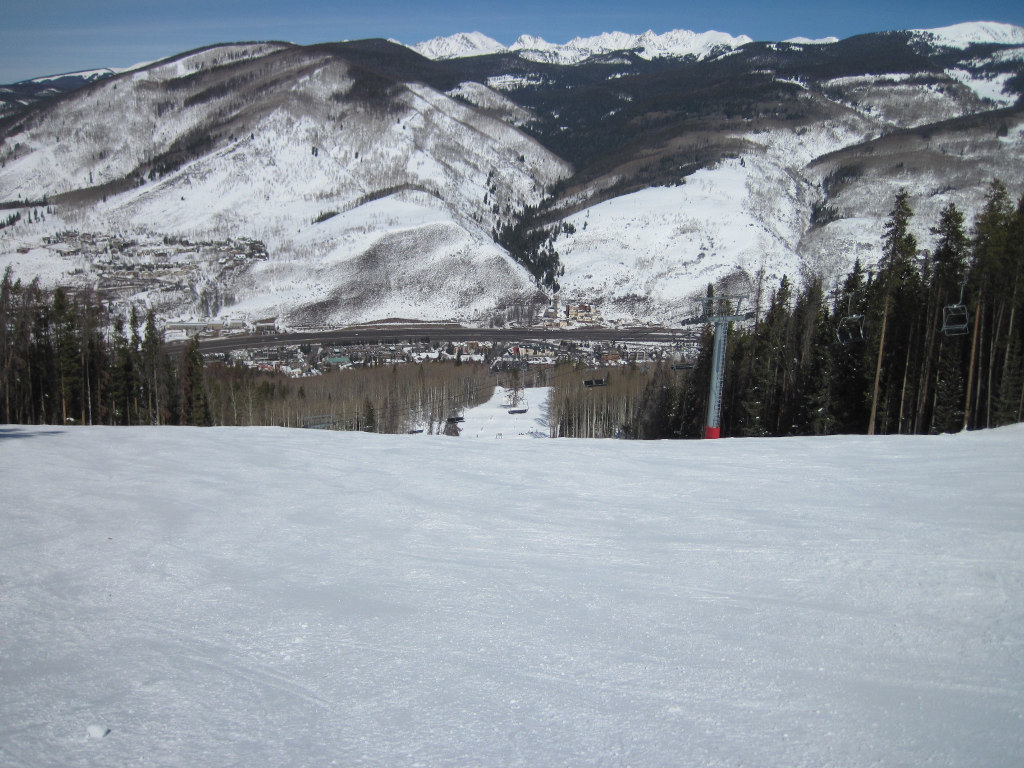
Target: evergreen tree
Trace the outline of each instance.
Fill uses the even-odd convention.
[[[1012,276],[1012,288],[1009,292],[1010,314],[1007,323],[1005,350],[1001,383],[1000,417],[1003,423],[1021,420],[1024,416],[1024,375],[1021,370],[1021,350],[1024,345],[1024,278],[1024,195],[1023,193],[1007,225],[1008,231],[1008,271]],[[1017,401],[1016,411],[1012,408],[1015,397]]]
[[[50,312],[50,329],[52,333],[52,343],[56,358],[54,364],[57,376],[57,392],[59,399],[59,422],[66,423],[74,420],[75,416],[81,413],[80,343],[74,308],[63,288],[58,287],[54,292]]]
[[[29,355],[28,370],[31,377],[28,388],[32,399],[33,421],[40,423],[60,423],[62,418],[60,402],[59,375],[56,362],[57,357],[52,326],[52,313],[44,295],[37,288],[30,295],[32,317],[28,351]]]
[[[660,362],[655,368],[641,396],[637,413],[634,419],[634,425],[630,428],[631,436],[643,439],[665,439],[673,436],[673,405],[678,404],[676,398],[678,394],[667,366]]]
[[[14,287],[12,279],[12,270],[8,265],[0,282],[0,423],[11,423],[11,402],[12,378],[11,367],[13,360],[14,337],[13,308]]]
[[[831,357],[834,373],[831,390],[836,431],[840,433],[861,433],[866,432],[869,418],[871,383],[870,373],[874,370],[870,347],[865,341],[861,329],[867,310],[867,278],[858,258],[852,270],[845,279],[841,294],[836,300],[834,328],[828,339],[831,349]]]
[[[974,295],[975,314],[980,322],[972,337],[971,369],[968,373],[967,402],[965,406],[965,424],[969,426],[992,426],[993,401],[999,380],[999,368],[1003,360],[1001,356],[1013,332],[1015,296],[1018,292],[1020,265],[1010,241],[1014,213],[1005,184],[998,180],[993,180],[983,209],[975,221],[972,255],[969,276],[969,285]]]
[[[370,432],[375,432],[377,429],[377,421],[376,412],[372,402],[369,397],[365,397],[362,409],[361,427],[363,431]]]
[[[868,433],[896,431],[904,431],[904,418],[913,336],[921,298],[921,281],[916,262],[916,239],[908,228],[913,212],[909,204],[909,193],[902,188],[897,194],[884,232],[883,251],[878,278],[868,295],[873,317],[879,318],[878,330],[870,333],[870,348],[876,350]]]
[[[939,347],[933,411],[928,430],[931,434],[959,432],[963,424],[964,382],[962,360],[962,337],[951,337],[940,340]]]
[[[176,384],[175,369],[165,349],[163,334],[157,327],[154,310],[149,309],[146,315],[140,353],[140,368],[142,381],[143,403],[146,421],[152,425],[177,423],[180,419],[176,411],[177,399],[174,394],[179,390]]]
[[[748,436],[764,436],[779,433],[788,385],[793,377],[789,366],[788,343],[791,321],[789,304],[792,292],[788,277],[783,275],[778,290],[774,292],[764,319],[755,330],[750,348],[749,375],[746,382],[747,395],[740,404],[744,420],[741,434]]]
[[[993,416],[993,426],[999,426],[1013,423],[1021,419],[1020,404],[1022,400],[1022,386],[1024,386],[1024,372],[1022,372],[1021,338],[1019,334],[1012,334],[1008,342],[1000,379],[998,395]]]
[[[102,394],[105,386],[108,369],[108,354],[106,341],[104,335],[107,317],[104,309],[90,292],[86,292],[79,306],[80,365],[82,381],[82,422],[86,424],[104,423],[103,403]]]
[[[111,391],[110,389],[112,423],[122,425],[130,425],[138,423],[135,407],[138,373],[135,364],[135,357],[126,331],[124,317],[119,315],[114,319],[113,332],[113,344],[111,364]]]
[[[944,308],[961,301],[966,273],[969,242],[964,230],[964,216],[952,202],[941,211],[939,225],[931,230],[939,239],[930,261],[924,360],[917,410],[918,432],[953,431],[952,414],[962,414],[962,376],[960,371],[963,346],[953,336],[944,341],[938,354],[942,356],[940,367],[935,364]],[[929,413],[932,407],[941,411],[936,420]]]
[[[812,335],[808,343],[802,366],[803,374],[800,399],[796,418],[798,433],[802,434],[825,435],[834,434],[838,428],[837,407],[835,389],[837,379],[835,355],[837,340],[834,323],[825,305],[821,284],[818,280],[816,287],[808,290],[808,309],[814,308]]]
[[[703,436],[707,413],[712,362],[714,332],[712,326],[706,325],[703,330],[700,338],[697,357],[692,374],[689,379],[691,385],[681,392],[679,410],[679,423],[678,436],[684,438],[699,438]]]
[[[209,407],[204,377],[204,362],[199,347],[198,336],[194,336],[185,350],[182,367],[181,423],[192,426],[212,426],[212,416]]]

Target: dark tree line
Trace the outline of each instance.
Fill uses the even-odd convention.
[[[1001,426],[1024,418],[1024,316],[1024,197],[1014,206],[1004,185],[995,180],[968,236],[963,213],[950,202],[933,229],[938,241],[932,253],[920,253],[909,225],[913,215],[905,190],[898,193],[885,228],[883,255],[875,271],[866,272],[858,262],[835,295],[827,296],[820,281],[811,281],[798,293],[784,276],[760,319],[751,328],[733,328],[730,333],[722,412],[723,434],[738,436],[861,434],[926,434]],[[699,437],[703,429],[710,367],[711,331],[706,332],[696,368],[685,376],[657,370],[645,391],[632,429],[638,437]]]
[[[455,362],[412,365],[373,365],[295,380],[279,373],[263,373],[241,366],[205,362],[196,337],[173,355],[168,351],[151,310],[142,319],[136,310],[112,318],[92,293],[71,294],[60,287],[51,292],[13,280],[9,268],[0,283],[0,423],[127,425],[272,425],[402,433],[418,428],[440,433],[450,416],[487,400],[494,391],[494,377],[487,364]]]
[[[557,226],[543,226],[538,223],[540,208],[528,207],[515,219],[507,223],[498,225],[492,233],[494,240],[508,251],[512,258],[526,268],[536,281],[537,285],[542,286],[556,294],[560,288],[556,279],[564,273],[564,268],[561,264],[558,252],[554,247],[554,241],[560,231]],[[562,228],[571,232],[571,225],[565,224]]]
[[[51,292],[41,289],[35,281],[27,285],[12,280],[9,268],[0,282],[0,423],[133,425],[140,424],[211,424],[203,380],[203,362],[195,339],[178,362],[168,353],[151,311],[142,319],[134,308],[127,319],[119,315],[111,320],[96,296],[88,292],[72,295],[60,287]]]
[[[142,319],[136,310],[111,318],[94,294],[42,290],[37,283],[14,281],[8,268],[0,284],[0,423],[127,425],[263,425],[302,426],[398,433],[420,428],[439,433],[451,415],[487,400],[494,391],[494,379],[487,364],[454,362],[395,366],[376,365],[294,380],[281,374],[258,372],[242,366],[205,363],[196,338],[173,356],[168,350],[151,311]]]

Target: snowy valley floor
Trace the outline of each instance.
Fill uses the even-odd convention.
[[[954,436],[662,442],[499,440],[227,428],[5,428],[0,426],[0,762],[6,766],[872,766],[1019,766],[1024,751],[1024,426]]]

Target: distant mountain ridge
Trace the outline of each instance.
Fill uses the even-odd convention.
[[[936,44],[957,48],[964,48],[974,44],[1024,45],[1024,27],[996,22],[968,22],[940,28],[910,31]]]
[[[733,49],[752,42],[753,38],[746,35],[734,36],[713,30],[701,33],[685,30],[674,30],[661,34],[649,30],[641,34],[613,32],[590,37],[577,37],[564,44],[554,44],[533,35],[521,35],[513,44],[506,46],[480,32],[462,33],[434,38],[408,46],[430,59],[440,60],[512,52],[517,52],[553,63],[574,64],[593,56],[622,51],[635,51],[643,58],[683,58],[691,56],[700,59],[717,52]],[[967,22],[942,28],[910,30],[921,38],[938,45],[962,48],[972,44],[1024,45],[1024,27],[998,22]],[[838,36],[815,39],[796,37],[783,41],[795,44],[827,44],[839,42]]]
[[[613,32],[590,37],[577,37],[562,45],[550,43],[539,37],[524,34],[508,47],[478,32],[462,33],[448,37],[441,37],[409,46],[430,59],[449,59],[498,53],[517,53],[530,60],[561,64],[575,64],[595,56],[624,51],[634,51],[642,58],[705,58],[713,53],[736,48],[752,41],[750,37],[743,35],[736,37],[716,31],[698,33],[686,30],[675,30],[658,35],[652,31],[636,34]]]
[[[28,107],[41,100],[75,91],[91,83],[114,76],[121,73],[146,66],[148,62],[138,64],[128,68],[101,68],[42,76],[8,85],[0,85],[0,118],[5,113]]]
[[[508,48],[476,33],[433,41],[430,58],[408,46],[381,39],[303,46],[280,42],[217,44],[23,101],[0,112],[0,270],[9,265],[19,277],[99,291],[118,308],[141,303],[168,318],[276,317],[289,328],[398,318],[486,323],[524,320],[553,300],[589,304],[604,320],[670,322],[689,314],[692,297],[714,285],[763,296],[782,277],[824,276],[829,285],[857,259],[868,268],[879,259],[882,226],[897,188],[909,189],[921,250],[929,249],[938,212],[951,201],[969,214],[977,210],[993,177],[1003,177],[1016,197],[1024,188],[1024,41],[1020,27],[982,22],[940,29],[871,33],[840,40],[761,42],[714,33],[608,34],[556,46],[525,36]],[[39,78],[38,92],[58,82]],[[21,98],[8,86],[0,97]]]
[[[117,70],[108,68],[45,76],[7,85],[0,85],[0,117],[7,113],[28,107],[41,100],[75,91],[91,83],[117,74]]]

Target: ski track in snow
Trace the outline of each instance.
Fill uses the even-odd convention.
[[[0,763],[6,766],[355,765],[511,765],[760,766],[881,765],[1018,766],[1024,742],[1024,426],[954,436],[639,442],[408,437],[261,428],[66,428],[0,426],[0,691]],[[484,423],[490,403],[467,414],[466,427]],[[541,393],[527,389],[532,417]]]

